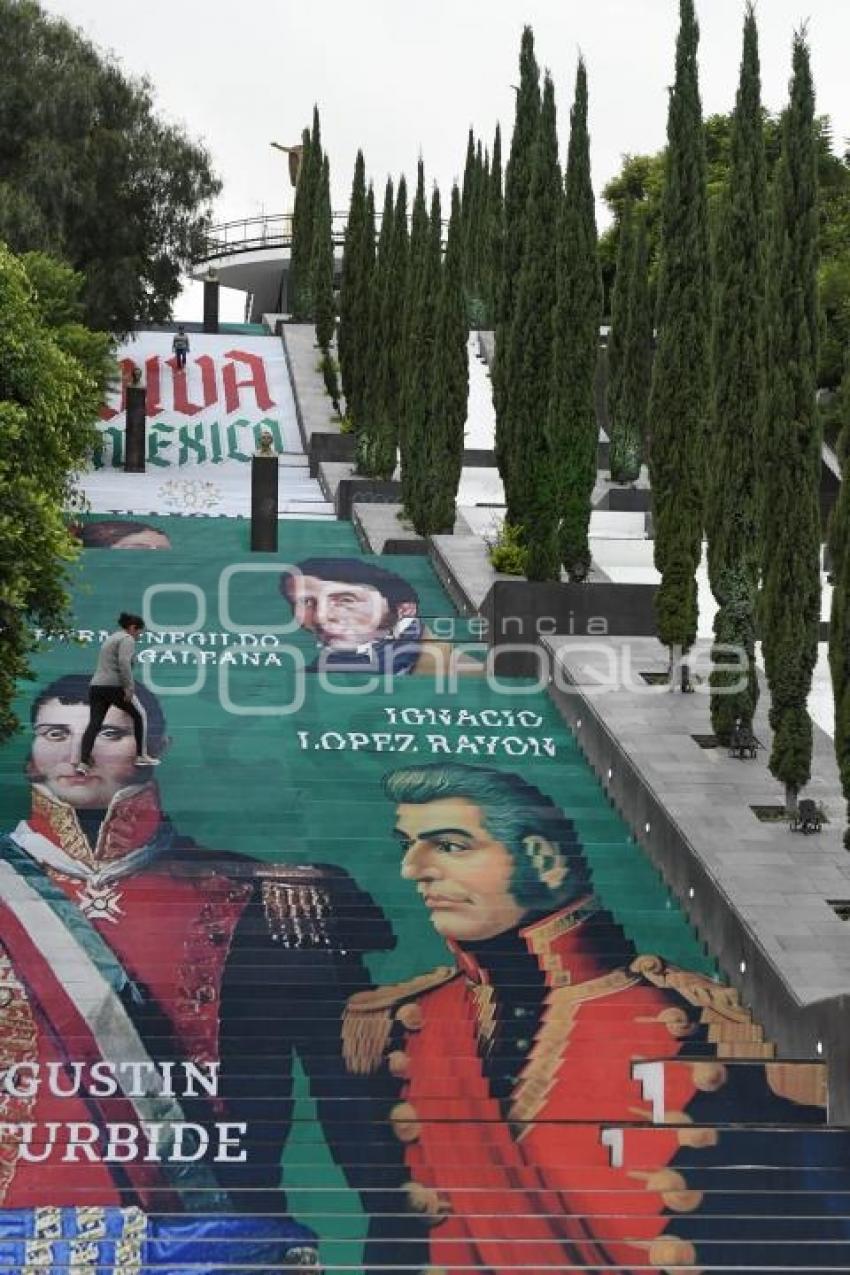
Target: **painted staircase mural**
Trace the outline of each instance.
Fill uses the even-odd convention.
[[[180,369],[171,351],[172,332],[142,332],[118,349],[120,382],[102,410],[101,444],[93,458],[93,470],[81,477],[81,487],[91,512],[149,514],[157,512],[239,516],[250,515],[250,459],[266,429],[280,458],[280,511],[282,516],[331,514],[316,481],[310,478],[297,424],[294,400],[280,338],[243,331],[217,335],[190,333],[190,349],[185,369]],[[124,474],[124,390],[134,370],[140,370],[146,391],[147,437],[146,474]]]
[[[231,445],[247,457],[256,425],[276,420],[285,454],[298,452],[290,398],[269,346],[229,337],[203,345],[181,388],[158,339],[143,338],[157,465],[114,486],[106,460],[116,417],[104,421],[104,466],[84,481],[97,515],[82,519],[73,631],[47,643],[18,705],[28,728],[0,756],[0,1271],[41,1275],[280,1271],[459,1273],[850,1270],[848,1135],[827,1125],[825,1065],[777,1057],[750,1008],[739,1001],[603,791],[548,697],[529,683],[484,678],[481,627],[456,615],[426,558],[363,556],[348,523],[302,518],[285,522],[279,555],[250,555],[247,525],[238,518],[175,517],[168,483],[190,473],[222,492],[211,513],[236,512],[241,456],[215,453]],[[96,741],[92,774],[75,774],[96,647],[122,607],[145,612],[148,626],[137,647],[137,682],[157,769],[137,769],[129,718],[112,708]]]

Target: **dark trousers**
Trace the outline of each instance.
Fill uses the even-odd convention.
[[[82,739],[81,750],[81,761],[90,765],[93,746],[109,708],[113,706],[117,707],[130,716],[132,720],[137,751],[140,755],[146,752],[146,717],[137,700],[127,701],[122,687],[91,685],[89,689],[89,700],[90,718]]]
[[[181,370],[185,368],[187,360],[188,351],[184,349],[177,349],[175,352],[175,357],[177,368]]]

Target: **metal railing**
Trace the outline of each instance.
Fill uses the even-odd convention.
[[[195,261],[202,262],[234,254],[274,248],[287,248],[291,246],[293,214],[288,213],[259,216],[221,224],[210,228],[206,235],[203,247]],[[337,212],[332,214],[332,231],[334,246],[342,248],[348,213]]]

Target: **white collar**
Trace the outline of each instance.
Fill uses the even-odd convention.
[[[31,827],[27,821],[22,820],[10,835],[11,839],[37,862],[53,868],[68,876],[101,884],[129,875],[161,855],[171,843],[171,836],[163,836],[161,827],[152,841],[111,864],[96,868],[92,868],[76,859]]]

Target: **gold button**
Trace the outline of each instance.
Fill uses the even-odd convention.
[[[679,1130],[677,1134],[678,1141],[680,1146],[696,1149],[704,1149],[716,1146],[719,1140],[719,1135],[717,1130],[709,1128],[685,1128]]]
[[[692,1068],[693,1083],[698,1090],[709,1092],[717,1091],[726,1083],[728,1076],[726,1067],[721,1063],[712,1061],[694,1064]]]
[[[685,1125],[694,1123],[692,1118],[684,1112],[671,1110],[664,1113],[664,1123],[675,1125]]]
[[[667,1269],[680,1266],[692,1266],[696,1264],[696,1250],[690,1242],[681,1240],[671,1235],[662,1237],[652,1242],[649,1247],[649,1259],[650,1265]]]
[[[448,1197],[433,1189],[415,1181],[411,1181],[405,1185],[404,1189],[406,1193],[409,1210],[425,1216],[433,1227],[445,1221],[452,1211],[450,1201]]]
[[[667,1168],[651,1174],[647,1180],[647,1188],[660,1193],[665,1205],[675,1212],[690,1212],[699,1207],[703,1197],[702,1192],[689,1190],[683,1176],[673,1169]]]
[[[401,1050],[395,1050],[388,1053],[387,1060],[389,1070],[392,1075],[397,1078],[405,1078],[409,1074],[410,1058],[408,1054]]]
[[[416,1109],[409,1103],[403,1102],[394,1105],[389,1114],[389,1118],[392,1125],[394,1134],[398,1140],[404,1143],[410,1143],[416,1141],[421,1135],[421,1126]]]
[[[686,1011],[679,1007],[671,1007],[659,1013],[659,1021],[665,1025],[670,1035],[677,1039],[682,1039],[693,1034],[696,1029],[696,1024],[692,1023]]]
[[[417,1031],[422,1028],[424,1021],[424,1015],[422,1010],[418,1004],[413,1002],[402,1005],[397,1011],[395,1017],[398,1022],[406,1029],[410,1031]]]

